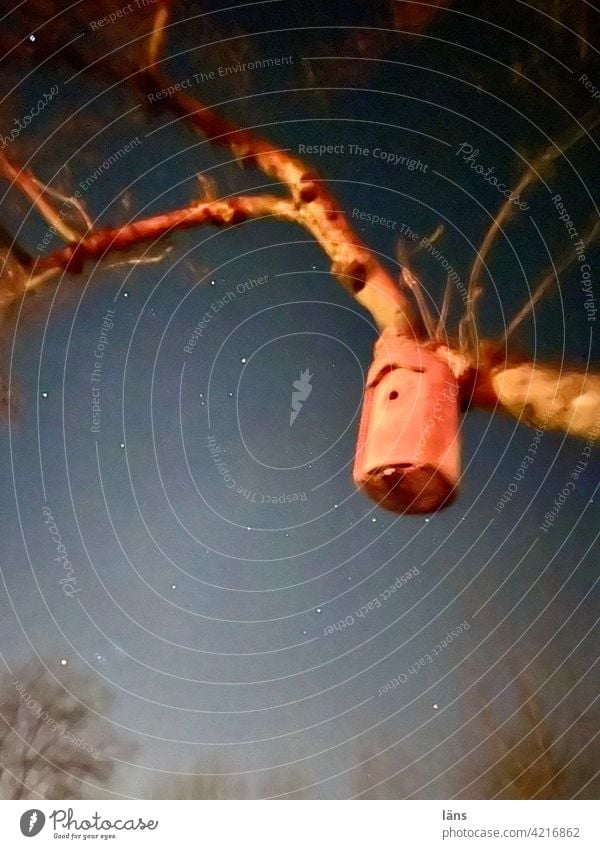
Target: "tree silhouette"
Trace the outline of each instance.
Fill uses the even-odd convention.
[[[454,760],[441,774],[427,780],[427,771],[422,763],[418,765],[419,756],[403,743],[393,749],[394,757],[389,757],[385,768],[372,752],[362,754],[352,774],[352,797],[359,799],[462,798],[467,799],[596,799],[600,783],[598,764],[599,746],[594,721],[594,705],[583,705],[558,723],[552,715],[552,710],[526,679],[518,679],[515,689],[519,704],[509,720],[491,698],[468,725],[472,735],[461,736],[457,742],[449,743],[448,750],[453,752]],[[428,766],[437,761],[432,758],[427,761]],[[480,688],[477,693],[480,697],[484,694]],[[475,743],[481,736],[483,743]]]

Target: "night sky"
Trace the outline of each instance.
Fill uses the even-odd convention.
[[[543,521],[582,457],[583,442],[546,430],[514,494],[498,509],[536,433],[503,415],[471,410],[462,418],[463,474],[455,503],[429,516],[393,515],[355,491],[351,474],[365,376],[377,334],[372,319],[336,284],[321,248],[298,226],[265,220],[223,229],[201,226],[63,275],[17,308],[3,339],[3,367],[20,399],[18,414],[0,424],[2,566],[0,592],[0,648],[4,672],[39,657],[58,681],[69,671],[80,673],[77,698],[87,702],[90,679],[113,693],[113,707],[97,720],[121,741],[109,789],[114,798],[167,795],[191,776],[220,773],[223,795],[272,796],[417,798],[490,797],[506,785],[496,768],[502,754],[540,722],[561,767],[568,762],[564,793],[597,796],[597,721],[598,448],[548,529]],[[445,227],[434,252],[416,251],[412,260],[434,312],[440,310],[448,260],[466,286],[470,264],[503,197],[457,154],[461,143],[478,150],[477,161],[514,186],[526,163],[598,106],[579,78],[584,69],[572,34],[558,56],[555,27],[533,10],[473,20],[473,2],[442,10],[423,33],[392,25],[385,3],[330,5],[284,0],[219,11],[216,3],[176,3],[167,44],[169,77],[192,81],[188,93],[303,158],[320,173],[367,243],[395,276],[397,241]],[[137,37],[141,10],[99,32],[83,21],[98,18],[89,2],[74,21],[69,49],[52,41],[55,24],[40,17],[19,73],[4,60],[2,123],[3,136],[52,84],[58,95],[7,148],[54,188],[70,195],[78,188],[95,226],[115,225],[188,204],[212,183],[218,196],[254,190],[284,192],[257,171],[241,169],[228,150],[213,148],[172,110],[157,107],[99,66],[85,72],[72,58],[77,49],[87,62]],[[596,210],[598,144],[590,137],[573,146],[526,198],[529,208],[514,215],[488,258],[478,327],[483,338],[496,338],[570,240],[550,198],[560,193],[581,233]],[[595,369],[598,362],[597,324],[589,319],[577,267],[572,267],[511,339],[511,353]],[[2,225],[32,256],[47,255],[61,240],[39,248],[49,226],[2,182]],[[290,426],[293,383],[308,369],[312,390]],[[45,519],[51,513],[73,568],[68,583]],[[288,56],[290,63],[220,75],[218,68]],[[456,287],[449,331],[454,336],[464,305]],[[14,28],[26,38],[24,12],[14,11]],[[132,148],[107,166],[102,164],[128,144]],[[96,797],[102,789],[91,784],[80,791]],[[301,153],[322,144],[331,152]]]

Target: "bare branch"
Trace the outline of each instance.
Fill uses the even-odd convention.
[[[0,795],[16,799],[39,796],[49,798],[76,798],[88,789],[100,790],[110,777],[113,766],[112,751],[117,740],[97,719],[109,703],[109,692],[95,686],[91,681],[70,674],[62,684],[55,679],[43,663],[36,661],[19,669],[19,678],[15,679],[5,673],[0,680],[0,728],[4,733],[0,733]],[[84,704],[71,689],[84,690],[93,707]]]
[[[418,309],[429,339],[431,340],[435,338],[435,324],[423,294],[423,286],[419,281],[405,265],[401,270],[400,275],[401,280],[407,288],[413,295],[417,304]]]
[[[500,408],[525,424],[539,428],[560,430],[568,434],[595,442],[600,434],[600,375],[531,362],[511,363],[481,364],[477,372],[472,397],[474,405],[487,408]]]
[[[477,326],[475,315],[475,311],[477,302],[481,296],[483,291],[481,286],[476,285],[472,288],[472,292],[468,299],[465,311],[459,323],[459,340],[460,350],[467,355],[474,359],[476,358],[479,345]]]
[[[600,118],[592,112],[583,118],[584,127],[578,127],[575,131],[571,130],[560,140],[552,144],[540,155],[530,163],[512,192],[502,205],[487,231],[476,255],[470,272],[468,288],[469,303],[476,287],[480,284],[479,278],[490,250],[501,230],[515,212],[515,206],[511,198],[522,195],[529,187],[539,181],[557,159],[565,154],[567,150],[578,142],[600,123]],[[471,319],[475,322],[475,311],[472,310]]]
[[[442,305],[435,330],[435,337],[436,341],[441,342],[443,337],[447,335],[447,319],[451,300],[453,285],[449,274],[448,274],[444,293]]]
[[[298,215],[290,201],[270,195],[257,196],[244,196],[199,203],[155,216],[112,228],[104,228],[91,232],[76,242],[38,261],[35,265],[35,272],[54,271],[58,269],[81,271],[83,264],[86,260],[100,258],[110,252],[127,250],[142,242],[157,239],[173,231],[192,228],[204,224],[212,224],[218,226],[231,226],[249,219],[269,216],[295,221]]]
[[[371,313],[379,328],[394,327],[414,337],[409,304],[391,276],[383,267],[375,255],[358,236],[316,172],[303,161],[251,132],[238,127],[208,107],[181,91],[174,90],[171,97],[159,103],[180,113],[214,144],[227,147],[245,167],[253,166],[289,189],[296,211],[296,220],[310,232],[332,260],[332,272],[356,300]],[[170,4],[162,3],[155,16],[154,27],[148,43],[146,77],[161,89],[169,87],[169,80],[159,69],[165,41],[165,29],[169,16]]]
[[[16,166],[4,153],[0,152],[0,176],[19,189],[31,202],[46,221],[64,241],[69,242],[77,241],[82,234],[64,223],[64,216],[61,216],[52,203],[47,200],[45,195],[49,195],[71,205],[80,215],[88,228],[91,223],[81,203],[76,198],[69,198],[56,191],[44,185],[26,168]]]
[[[558,278],[576,261],[578,254],[570,249],[559,263],[558,267],[553,267],[541,281],[530,298],[513,318],[498,343],[503,344],[524,320],[552,286],[558,282]],[[584,246],[591,244],[600,237],[600,221],[595,220],[591,227],[581,240]]]

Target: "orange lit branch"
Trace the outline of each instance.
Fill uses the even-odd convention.
[[[254,167],[287,190],[287,196],[251,195],[217,199],[210,197],[179,209],[112,228],[92,229],[84,209],[75,206],[87,231],[85,235],[66,225],[50,200],[58,194],[43,186],[32,174],[0,155],[0,176],[15,184],[68,245],[47,257],[31,263],[29,280],[22,283],[25,290],[33,290],[61,271],[81,272],[86,260],[97,260],[114,251],[124,251],[179,230],[203,225],[232,226],[251,219],[274,218],[299,224],[312,235],[331,260],[331,271],[355,300],[370,312],[381,333],[368,380],[354,480],[385,506],[412,512],[433,510],[453,497],[455,483],[460,476],[460,449],[458,435],[458,402],[501,410],[530,425],[557,429],[594,441],[600,431],[600,377],[529,362],[509,362],[498,357],[500,346],[478,341],[472,331],[470,345],[448,341],[444,325],[449,303],[447,291],[439,322],[429,314],[419,281],[402,260],[400,277],[418,309],[423,325],[415,323],[412,306],[400,287],[358,235],[316,171],[305,162],[249,131],[240,128],[170,84],[159,68],[169,8],[165,2],[158,10],[149,43],[145,82],[174,92],[169,99],[159,101],[180,114],[214,144],[227,147],[244,167]],[[506,203],[487,233],[470,276],[469,301],[464,321],[473,332],[478,279],[486,256],[510,212]],[[523,190],[534,181],[533,175],[559,155],[554,151],[534,163],[519,185]],[[13,300],[23,293],[5,285],[0,295]]]
[[[157,12],[148,48],[148,65],[145,71],[146,81],[158,89],[169,89],[173,95],[165,103],[187,119],[213,144],[228,148],[244,167],[255,167],[288,189],[295,209],[294,220],[311,233],[332,261],[332,272],[353,297],[370,312],[379,328],[396,327],[400,332],[413,334],[410,305],[395,282],[373,253],[359,237],[315,170],[302,160],[277,147],[269,141],[236,126],[213,110],[172,86],[169,80],[159,69],[159,58],[164,45],[165,29],[169,14],[169,4],[163,3]]]

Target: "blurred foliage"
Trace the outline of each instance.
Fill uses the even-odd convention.
[[[436,0],[421,4],[415,0],[345,0],[342,14],[318,0],[300,0],[271,7],[263,4],[230,3],[225,10],[216,0],[173,0],[171,32],[184,42],[183,51],[190,51],[195,70],[247,61],[269,54],[265,48],[274,43],[267,30],[284,30],[279,40],[299,56],[319,49],[326,56],[385,57],[409,39],[417,43],[425,31],[450,42],[456,38],[490,56],[508,48],[512,67],[546,87],[557,86],[561,93],[574,101],[581,92],[567,69],[548,59],[550,54],[576,72],[582,67],[598,67],[598,51],[592,46],[599,42],[600,16],[579,0],[536,0],[483,5],[479,0]],[[106,26],[93,25],[107,15],[123,11],[123,0],[82,0],[70,6],[67,15],[58,0],[26,0],[3,18],[0,34],[0,73],[8,74],[23,64],[38,68],[62,64],[138,85],[145,44],[158,3],[148,1]],[[307,75],[305,63],[295,62],[296,84],[334,85],[366,80],[376,71],[371,62],[313,64]],[[494,75],[493,64],[474,60],[472,55],[464,54],[465,68],[483,77]],[[453,56],[453,71],[461,65],[461,50]],[[236,89],[249,83],[240,76],[236,78]],[[35,42],[28,38],[35,31]]]

